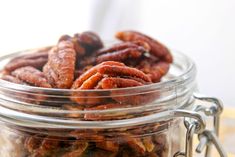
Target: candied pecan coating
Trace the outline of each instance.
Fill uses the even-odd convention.
[[[83,66],[89,65],[93,65],[104,62],[105,61],[117,61],[121,62],[126,63],[127,60],[130,59],[134,60],[139,59],[144,55],[144,53],[149,51],[149,49],[150,49],[148,44],[144,42],[125,42],[121,43],[115,44],[110,47],[101,49],[97,51],[93,54],[84,58],[84,60],[82,60],[80,64]]]
[[[15,77],[11,75],[4,75],[0,77],[2,78],[1,79],[6,81],[18,84],[26,84],[26,83]]]
[[[120,50],[115,52],[103,54],[97,57],[96,59],[96,63],[101,63],[105,61],[124,61],[129,58],[136,59],[136,58],[140,58],[142,55],[144,51],[142,48],[142,50],[137,48],[125,48],[127,49]]]
[[[101,50],[96,51],[96,55],[98,56],[104,54],[112,52],[117,52],[115,51],[123,50],[129,48],[135,48],[141,50],[149,51],[150,50],[150,46],[145,42],[137,41],[133,41],[135,42],[124,42],[115,44],[107,48],[99,49]]]
[[[75,80],[73,85],[72,88],[75,89],[79,88],[83,83],[85,81],[91,77],[93,75],[97,73],[97,69],[101,66],[106,65],[113,65],[120,66],[124,66],[124,64],[119,62],[111,61],[107,61],[102,63],[98,65],[95,65],[97,66],[91,68],[88,70],[83,74]]]
[[[30,136],[27,138],[26,139],[24,143],[24,145],[29,152],[32,153],[37,149],[39,148],[43,139],[39,137],[35,136]]]
[[[84,32],[80,34],[76,34],[73,36],[79,38],[81,42],[84,46],[86,49],[88,53],[92,53],[91,52],[99,49],[103,47],[103,44],[99,36],[95,33],[90,31],[85,31],[87,32]]]
[[[131,68],[127,66],[122,66],[124,67],[118,66],[106,65],[102,65],[104,66],[101,66],[98,70],[99,73],[104,74],[111,76],[124,77],[135,77],[143,80],[147,82],[151,82],[151,79],[145,74],[141,71],[135,68]]]
[[[146,149],[143,143],[140,138],[134,138],[129,135],[125,135],[125,137],[124,137],[129,147],[130,147],[135,151],[143,155],[145,153]]]
[[[76,56],[76,52],[75,52],[73,43],[70,41],[62,41],[58,43],[56,47],[52,48],[50,52],[49,53],[48,61],[46,65],[44,66],[43,71],[50,84],[55,88],[70,88],[73,83],[74,77],[75,68]]]
[[[131,87],[144,85],[142,83],[135,80],[123,78],[117,78],[110,77],[102,79],[102,81],[100,82],[102,89],[109,89],[116,88],[120,88]]]
[[[38,70],[33,67],[27,66],[28,67],[24,67],[16,69],[17,70],[12,71],[12,75],[21,80],[22,80],[22,81],[34,86],[42,87],[47,88],[51,88],[51,86],[48,82],[45,76],[42,72]]]
[[[90,55],[93,51],[97,50],[103,47],[103,44],[99,36],[95,33],[90,31],[87,31],[80,34],[78,33],[76,34],[72,37],[68,35],[64,35],[60,37],[59,42],[63,41],[67,41],[69,40],[73,42],[74,46],[74,48],[78,56]]]
[[[164,75],[169,71],[169,67],[170,67],[169,63],[161,61],[155,62],[151,62],[151,60],[142,60],[138,66],[136,68],[142,71],[146,74],[151,78],[152,82],[159,82]]]
[[[43,65],[47,62],[48,58],[48,52],[51,48],[52,47],[48,47],[44,48],[35,50],[34,51],[24,55],[13,58],[10,62],[5,65],[5,70],[10,72],[18,68],[26,66],[32,66],[38,69],[42,69]]]
[[[72,146],[71,150],[68,152],[62,155],[64,156],[61,157],[79,157],[83,155],[84,153],[85,155],[85,152],[88,146],[88,143],[86,142],[79,141],[75,141]]]
[[[36,150],[35,148],[32,154],[34,154],[31,156],[36,157],[45,157],[49,156],[52,157],[56,156],[54,155],[57,150],[58,152],[60,141],[61,140],[54,139],[51,137],[47,137],[43,139],[40,144],[37,145],[39,146]]]
[[[118,152],[119,146],[117,142],[113,141],[104,141],[100,142],[96,142],[96,147],[99,148],[109,151],[114,152]]]
[[[144,82],[148,83],[152,80],[145,74],[141,71],[135,68],[131,68],[124,65],[123,63],[111,61],[107,61],[97,65],[93,67],[86,72],[82,75],[75,81],[74,82],[72,89],[78,89],[82,90],[87,89],[95,89],[105,87],[111,87],[109,86],[120,88],[127,87],[127,85],[133,86],[142,85],[144,85],[140,82]],[[103,99],[99,98],[100,99],[96,98],[98,96],[96,95],[92,95],[92,93],[88,93],[84,95],[84,93],[80,92],[74,92],[72,99],[74,101],[80,104],[84,105],[88,104],[97,103],[95,104],[103,103]],[[131,78],[136,78],[143,81],[139,82],[134,79]],[[124,77],[125,78],[120,78],[120,77]],[[87,96],[87,98],[83,97]]]
[[[117,32],[116,35],[117,38],[124,41],[143,41],[149,44],[151,49],[150,48],[150,53],[157,57],[158,57],[169,63],[172,63],[173,59],[173,58],[170,52],[167,47],[166,47],[158,41],[148,36],[136,31],[120,31],[122,32]]]

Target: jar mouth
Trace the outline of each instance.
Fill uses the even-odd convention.
[[[31,86],[23,85],[10,82],[0,79],[0,88],[6,88],[18,91],[25,92],[30,92],[49,93],[47,94],[55,93],[55,95],[59,96],[60,94],[71,93],[77,92],[82,93],[96,92],[100,96],[106,96],[101,93],[103,93],[109,91],[119,91],[125,93],[131,93],[135,91],[138,91],[139,93],[143,92],[147,90],[161,90],[168,89],[172,87],[178,86],[193,78],[195,76],[196,72],[196,68],[194,62],[188,57],[182,53],[178,51],[174,50],[171,50],[172,54],[175,59],[170,68],[170,71],[166,77],[164,77],[164,81],[163,81],[156,83],[149,84],[141,86],[131,87],[122,88],[108,89],[86,89],[82,90],[78,89],[64,89],[50,88],[46,88]],[[9,60],[17,56],[24,54],[28,52],[31,52],[35,49],[31,49],[27,50],[13,53],[0,57],[0,66],[4,66]],[[178,67],[176,68],[181,68],[182,71],[178,74],[177,75],[173,74],[171,77],[171,71],[173,66]],[[181,66],[178,62],[182,61]]]
[[[135,87],[103,90],[104,89],[86,90],[56,89],[43,88],[21,85],[5,81],[0,79],[0,120],[15,125],[19,125],[27,127],[37,127],[41,126],[51,128],[106,128],[125,127],[131,125],[139,125],[156,122],[158,120],[166,120],[161,117],[167,118],[166,117],[170,118],[174,114],[172,110],[180,107],[187,102],[189,98],[192,94],[195,88],[196,67],[193,61],[185,55],[175,50],[171,50],[174,60],[167,75],[164,77],[162,82]],[[106,99],[110,98],[110,93],[112,93],[112,97],[120,98],[121,97],[125,97],[131,100],[136,98],[136,96],[141,96],[141,99],[149,96],[154,95],[153,99],[148,100],[143,103],[136,105],[121,106],[116,108],[101,110],[96,109],[92,110],[69,110],[61,107],[60,104],[66,104],[72,102],[67,102],[63,99],[67,98],[71,99],[71,95],[75,94],[77,94],[75,98],[98,99]],[[18,99],[23,95],[30,95],[27,99],[29,100],[40,97],[52,98],[52,100],[45,102],[50,105],[40,105],[30,102],[25,102]],[[0,66],[2,67],[11,59],[19,55],[31,52],[32,50],[25,51],[14,53],[1,57],[0,58]],[[100,120],[94,119],[91,120],[83,119],[86,114],[92,115],[111,116],[111,119],[108,118]],[[68,117],[68,115],[74,115],[74,114],[84,116],[82,117]],[[51,104],[57,104],[57,106],[51,106]],[[72,105],[77,105],[74,101]],[[17,95],[21,95],[18,98]]]

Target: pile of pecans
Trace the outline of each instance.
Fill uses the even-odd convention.
[[[57,44],[54,46],[38,49],[34,52],[16,57],[7,63],[1,74],[1,79],[18,84],[47,88],[69,89],[76,90],[108,90],[116,88],[124,88],[148,85],[154,83],[160,82],[162,77],[168,72],[170,64],[174,61],[169,49],[156,40],[144,34],[134,31],[123,31],[116,33],[116,39],[119,39],[119,43],[113,44],[106,48],[98,35],[92,32],[84,32],[80,34],[76,34],[72,37],[68,35],[61,36]],[[74,130],[69,134],[73,136],[68,138],[45,136],[37,133],[25,137],[24,142],[27,157],[124,157],[134,156],[145,157],[168,157],[168,152],[167,140],[165,134],[155,134],[144,137],[135,137],[129,132],[122,133],[119,140],[109,140],[104,136],[98,136],[98,133],[92,132],[90,134],[83,130]],[[98,98],[93,93],[87,94],[75,92],[68,99],[71,104],[61,104],[61,107],[67,110],[103,110],[117,108],[130,105],[140,105],[145,104],[157,98],[160,95],[157,93],[138,95],[131,98],[123,96],[115,96],[119,91],[114,90],[110,92],[110,98]],[[103,116],[95,114],[78,115],[70,114],[66,117],[73,118],[82,118],[89,121],[114,120],[117,118],[113,115]],[[162,124],[155,124],[150,127],[142,128],[141,135],[154,131],[162,130],[167,127]],[[39,97],[35,98],[34,101],[28,101],[25,94],[21,99],[31,103],[35,103],[41,105],[49,105],[54,106],[54,104],[48,104],[47,98]]]

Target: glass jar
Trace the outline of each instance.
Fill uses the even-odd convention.
[[[217,137],[219,125],[219,115],[222,111],[222,105],[218,99],[208,97],[196,96],[197,87],[196,80],[196,71],[195,64],[186,56],[173,50],[174,62],[171,66],[169,73],[164,77],[162,82],[149,85],[128,88],[105,90],[79,90],[57,89],[50,89],[14,84],[0,79],[0,120],[1,124],[0,137],[0,155],[6,157],[131,157],[175,157],[179,156],[192,157],[193,152],[192,147],[193,137],[194,133],[199,135],[200,142],[197,148],[197,152],[201,152],[206,146],[206,156],[209,155],[211,146],[214,143],[221,156],[226,156],[218,141]],[[29,50],[8,55],[0,58],[0,66],[2,67],[11,59],[23,54],[33,52]],[[204,119],[207,117],[212,117],[214,121],[214,126],[209,130]],[[97,107],[92,106],[92,102],[104,102],[104,105]],[[76,99],[79,104],[74,103],[71,99]],[[84,110],[83,103],[87,104]]]

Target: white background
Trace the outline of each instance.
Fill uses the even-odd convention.
[[[101,34],[103,38],[110,39],[117,30],[128,29],[136,29],[151,35],[172,48],[182,51],[195,60],[198,70],[198,81],[201,91],[206,94],[220,97],[225,103],[225,105],[231,106],[235,105],[235,101],[234,97],[235,93],[235,14],[235,0],[96,0],[70,0],[50,1],[42,0],[38,1],[26,0],[9,0],[7,1],[0,1],[0,55],[19,50],[53,44],[57,41],[58,37],[62,34],[71,34],[91,29],[96,31]]]

